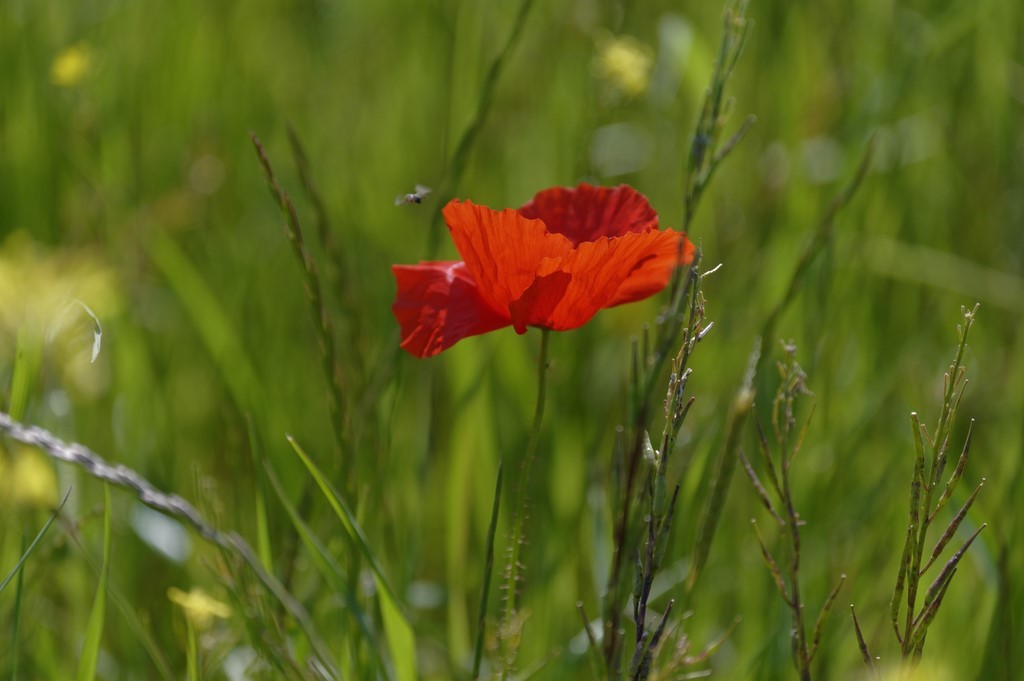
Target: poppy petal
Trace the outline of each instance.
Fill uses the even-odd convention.
[[[543,263],[536,281],[524,295],[522,301],[516,301],[511,307],[514,324],[518,327],[527,325],[558,330],[567,330],[581,326],[591,319],[598,310],[612,305],[619,289],[649,261],[657,261],[670,252],[674,259],[678,245],[678,234],[673,231],[655,231],[629,233],[621,237],[584,243],[577,249],[560,259],[548,259]],[[649,296],[664,287],[668,280],[667,275],[659,288],[653,288],[654,277],[642,278]],[[563,278],[551,276],[556,273],[563,273],[572,276],[567,285]],[[526,309],[527,301],[533,302],[533,306]]]
[[[608,307],[629,303],[644,299],[661,291],[667,285],[676,266],[685,266],[691,264],[694,256],[695,246],[683,235],[678,233],[676,241],[661,243],[658,252],[641,263],[620,286]],[[670,229],[664,233],[673,233]]]
[[[584,183],[574,188],[557,187],[539,192],[532,201],[518,210],[526,218],[543,220],[549,232],[565,235],[575,245],[605,237],[621,236],[628,233],[649,231],[658,228],[657,215],[645,197],[627,184],[616,187],[600,187]]]
[[[443,213],[456,246],[478,287],[481,297],[496,310],[507,311],[510,303],[518,299],[535,280],[540,262],[545,258],[561,256],[573,250],[570,241],[561,235],[549,234],[543,222],[525,218],[513,209],[497,211],[468,202],[453,200],[444,207]]]
[[[392,310],[401,327],[401,347],[413,355],[421,358],[434,356],[464,338],[508,326],[511,319],[498,313],[481,297],[476,283],[463,262],[425,262],[418,265],[397,265],[392,268],[398,287]]]
[[[550,318],[561,301],[572,280],[572,274],[562,271],[556,271],[547,275],[538,277],[519,299],[509,305],[513,327],[519,335],[526,332],[527,326],[533,320],[544,320]]]

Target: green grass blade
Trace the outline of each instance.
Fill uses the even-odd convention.
[[[26,412],[29,399],[38,376],[42,360],[42,350],[43,346],[41,340],[23,327],[17,333],[17,347],[12,370],[8,412],[15,421],[23,421]]]
[[[348,505],[294,438],[288,435],[287,439],[290,444],[310,473],[344,527],[346,531],[355,542],[361,554],[368,562],[379,583],[378,585],[396,604],[400,602],[394,589],[387,578],[382,567],[371,549],[367,538],[365,534]]]
[[[256,549],[261,563],[268,572],[273,572],[272,551],[266,505],[265,492],[265,479],[263,470],[259,463],[262,456],[262,450],[253,419],[250,413],[247,417],[247,427],[250,446],[250,452],[254,468],[255,481],[254,502],[256,518]]]
[[[473,679],[479,678],[479,672],[481,663],[484,640],[488,598],[494,560],[494,542],[499,514],[503,476],[503,466],[501,461],[499,460],[492,511],[488,529],[486,544],[486,557],[484,577],[481,589],[481,604],[477,624],[478,630],[475,644],[472,674]]]
[[[105,616],[106,594],[110,568],[111,538],[111,521],[109,485],[104,484],[104,525],[103,558],[99,581],[92,610],[90,615],[79,663],[77,675],[77,681],[93,681],[99,656],[102,635]]]
[[[199,662],[197,638],[195,628],[186,616],[185,620],[187,631],[187,651],[186,655],[187,661],[187,677],[188,681],[200,681],[201,675]]]
[[[28,547],[23,553],[18,562],[11,571],[0,584],[0,592],[1,594],[12,578],[17,574],[53,523],[66,503],[71,491],[70,489],[65,494],[58,505],[42,528]]]
[[[385,635],[390,651],[396,681],[417,681],[417,674],[415,635],[411,626],[395,601],[381,582],[381,578],[376,576],[378,596]]]
[[[146,651],[160,678],[166,681],[176,681],[177,677],[172,671],[148,624],[144,624],[135,608],[119,589],[117,583],[108,582],[107,587],[109,600],[114,604],[127,627],[137,637],[139,642]],[[77,548],[81,556],[98,577],[101,573],[102,567],[86,549],[80,536],[75,533],[68,536]],[[151,675],[146,678],[156,678]]]
[[[280,481],[269,462],[265,461],[263,466],[267,479],[282,505],[306,548],[316,568],[328,583],[344,600],[347,607],[358,625],[374,656],[375,661],[379,669],[383,669],[383,662],[374,643],[377,639],[365,612],[359,604],[354,588],[341,567],[316,535],[301,518],[297,510],[288,498]]]
[[[176,681],[177,677],[172,671],[151,631],[144,625],[134,607],[118,589],[115,583],[108,583],[108,595],[129,628],[136,636],[148,655],[161,679],[165,681]],[[147,678],[155,678],[151,676]]]
[[[378,560],[370,548],[366,535],[343,499],[291,435],[286,437],[306,467],[374,573],[386,638],[391,652],[397,681],[416,680],[416,663],[414,634],[393,587],[387,579]]]
[[[760,339],[757,339],[748,360],[748,366],[742,383],[734,398],[728,419],[727,436],[719,457],[715,462],[709,490],[697,522],[697,534],[693,550],[691,571],[687,581],[687,593],[692,595],[696,583],[708,559],[711,547],[724,507],[725,498],[739,457],[738,453],[744,424],[753,406],[754,392],[754,381],[761,356],[760,347]]]
[[[219,299],[203,275],[172,238],[158,230],[153,230],[144,244],[149,255],[176,294],[210,353],[221,370],[229,391],[239,410],[244,413],[253,412],[258,422],[262,416],[262,386],[240,337]]]
[[[11,681],[15,681],[18,676],[17,672],[18,662],[18,653],[20,649],[20,619],[24,580],[24,571],[18,571],[18,576],[15,593],[15,602],[12,617],[11,651],[10,670],[10,677]],[[25,553],[25,534],[22,532],[22,552]]]

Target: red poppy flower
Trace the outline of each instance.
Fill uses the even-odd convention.
[[[563,331],[584,325],[598,310],[647,298],[665,287],[676,264],[690,264],[695,249],[683,234],[670,230],[658,231],[657,216],[644,196],[626,185],[613,188],[581,184],[575,188],[555,188],[542,191],[521,209],[497,211],[465,201],[452,200],[442,211],[462,261],[428,262],[392,267],[399,288],[392,309],[402,329],[402,347],[417,357],[434,356],[463,338],[512,325],[520,335],[530,326]]]

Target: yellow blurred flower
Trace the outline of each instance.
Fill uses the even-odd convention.
[[[201,631],[209,628],[215,618],[225,619],[231,616],[232,612],[229,606],[215,599],[198,587],[194,587],[187,593],[172,586],[166,593],[169,600],[182,608],[187,619],[196,630]]]
[[[58,504],[57,480],[53,465],[43,453],[34,448],[26,446],[18,446],[8,453],[0,447],[0,506],[13,509],[39,509],[52,510]]]
[[[649,83],[653,64],[653,53],[647,45],[628,35],[616,36],[602,34],[597,37],[597,50],[593,66],[595,74],[617,93],[629,97],[635,97],[645,92]]]
[[[66,48],[57,54],[52,62],[50,75],[52,84],[62,87],[72,87],[81,81],[89,72],[93,64],[93,52],[87,43],[81,42]]]

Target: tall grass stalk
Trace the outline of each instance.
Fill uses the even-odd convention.
[[[135,471],[122,464],[113,466],[83,444],[65,442],[46,429],[36,426],[26,426],[12,419],[9,414],[0,411],[0,430],[14,440],[40,449],[53,459],[74,465],[92,477],[129,491],[143,503],[184,523],[195,530],[200,536],[246,566],[265,589],[277,599],[302,630],[314,655],[325,669],[333,669],[332,656],[305,608],[280,582],[275,576],[264,568],[259,557],[246,540],[236,533],[221,531],[208,522],[192,504],[179,495],[163,492]]]
[[[271,193],[284,217],[284,231],[300,267],[311,314],[317,333],[317,341],[322,363],[322,368],[327,384],[328,409],[336,444],[335,465],[339,472],[345,494],[355,504],[357,497],[355,459],[350,440],[350,422],[346,399],[346,378],[337,356],[332,319],[324,298],[317,265],[305,243],[302,228],[293,202],[276,177],[264,148],[254,133],[249,133]]]
[[[533,4],[535,0],[522,0],[507,38],[499,52],[490,65],[479,93],[473,118],[462,134],[446,166],[444,175],[437,192],[438,204],[443,206],[452,198],[460,183],[467,166],[469,156],[486,121],[492,105],[494,92],[510,56],[519,40]],[[442,216],[440,211],[434,211],[428,242],[428,259],[435,259],[441,243],[441,224]]]
[[[788,280],[784,293],[766,317],[759,336],[763,339],[771,339],[775,337],[775,331],[778,321],[796,298],[808,270],[816,258],[834,238],[836,219],[842,209],[848,205],[860,187],[870,168],[877,139],[873,135],[868,141],[854,172],[847,184],[833,197],[811,236],[798,256]],[[759,360],[757,367],[758,372],[762,368],[767,354]]]
[[[743,137],[756,120],[754,116],[748,116],[738,130],[720,147],[719,142],[734,105],[734,100],[725,98],[725,87],[743,51],[753,22],[745,16],[749,0],[740,0],[725,9],[723,16],[723,32],[710,84],[692,138],[690,151],[685,160],[684,173],[683,215],[682,225],[684,230],[689,230],[701,198],[715,171],[723,160]]]
[[[641,506],[644,510],[638,544],[635,548],[636,564],[632,596],[635,631],[632,657],[628,669],[628,679],[644,681],[655,671],[656,661],[670,631],[670,618],[676,602],[671,598],[661,613],[651,622],[648,616],[654,580],[664,563],[680,490],[679,483],[674,484],[669,494],[668,457],[674,450],[677,437],[696,398],[685,396],[692,370],[688,365],[697,345],[710,331],[714,324],[706,321],[705,302],[700,286],[704,275],[700,272],[701,258],[699,251],[690,269],[688,290],[690,290],[688,323],[681,332],[680,345],[671,367],[663,409],[664,426],[658,449],[654,449],[645,431],[644,440],[645,479],[642,488]],[[673,674],[703,658],[690,658],[679,645],[686,639],[678,639],[675,654],[658,670],[659,675]],[[615,659],[606,662],[618,663]]]
[[[481,589],[481,600],[477,622],[477,634],[474,646],[474,653],[471,677],[474,681],[479,678],[486,631],[487,606],[489,597],[494,560],[494,544],[501,505],[501,497],[503,481],[503,462],[499,461],[496,479],[493,505],[486,540],[486,552],[484,572]]]
[[[772,427],[775,438],[775,454],[759,421],[755,420],[762,463],[770,486],[767,490],[741,448],[737,451],[739,459],[759,499],[781,531],[784,546],[785,570],[769,548],[755,520],[751,522],[766,565],[783,600],[791,612],[793,623],[791,632],[793,661],[801,681],[809,681],[812,677],[812,663],[819,647],[824,626],[846,577],[841,575],[839,581],[824,602],[809,639],[805,616],[805,603],[801,593],[800,575],[801,561],[801,541],[800,528],[804,523],[795,508],[791,486],[791,466],[801,449],[813,415],[813,410],[800,430],[796,432],[795,404],[798,397],[811,394],[806,385],[806,375],[795,359],[796,345],[785,343],[786,361],[778,363],[780,384],[772,404]]]
[[[625,562],[632,553],[630,549],[637,540],[636,514],[642,509],[634,503],[639,466],[645,452],[645,441],[655,390],[666,361],[680,337],[688,302],[693,301],[700,275],[698,268],[677,268],[671,278],[667,306],[657,320],[653,350],[650,346],[649,332],[645,329],[641,346],[634,344],[629,409],[629,430],[618,437],[614,456],[612,508],[614,519],[612,560],[603,605],[604,634],[602,647],[604,664],[610,678],[620,676],[623,635],[620,623],[630,591],[626,587]],[[728,120],[732,104],[726,105],[725,86],[740,55],[751,23],[745,16],[747,2],[742,0],[724,12],[724,29],[717,62],[696,125],[689,152],[686,156],[683,195],[683,229],[688,232],[698,205],[715,169],[742,138],[753,122],[752,117],[724,144],[718,147],[718,140]],[[700,263],[699,249],[693,262]]]
[[[112,542],[111,525],[111,515],[109,485],[104,484],[103,546],[102,560],[98,583],[79,659],[76,681],[93,681],[99,660],[105,617],[108,585],[111,563],[111,546]]]
[[[21,626],[21,616],[24,592],[24,571],[19,569],[23,561],[21,561],[16,569],[17,579],[15,586],[15,598],[11,621],[10,649],[11,653],[10,666],[10,681],[18,680],[18,667],[21,644],[20,632]],[[24,559],[28,552],[25,546],[27,536],[23,530],[21,540],[21,551]]]
[[[541,345],[538,362],[538,385],[534,416],[516,487],[516,494],[512,509],[513,517],[508,549],[504,588],[505,594],[504,610],[499,632],[502,658],[501,680],[507,679],[513,670],[521,638],[523,622],[517,606],[519,590],[524,567],[520,556],[525,537],[525,526],[528,515],[528,488],[532,464],[537,452],[546,401],[546,391],[550,330],[541,329]]]
[[[870,166],[874,145],[873,137],[869,142],[851,179],[833,199],[808,242],[799,255],[791,273],[784,293],[766,317],[749,358],[747,369],[735,394],[727,421],[725,443],[715,463],[707,500],[700,513],[691,570],[687,580],[688,598],[692,598],[695,586],[706,564],[738,459],[740,436],[753,403],[753,383],[768,355],[760,351],[762,339],[773,338],[778,320],[796,298],[810,265],[834,236],[835,222],[840,209],[848,204],[860,186]]]
[[[973,434],[973,419],[953,470],[944,478],[950,452],[952,432],[957,412],[967,384],[964,360],[969,333],[976,319],[978,304],[971,308],[961,307],[961,323],[957,325],[958,345],[953,360],[945,374],[942,407],[934,430],[930,433],[915,411],[910,416],[915,452],[915,460],[909,494],[909,515],[904,546],[889,609],[891,625],[900,649],[902,678],[909,678],[920,663],[929,628],[934,620],[961,561],[967,550],[987,524],[983,523],[964,540],[931,581],[919,603],[925,574],[936,562],[957,532],[985,482],[983,478],[952,517],[926,558],[925,552],[930,527],[951,499],[961,480],[969,456]],[[858,643],[865,652],[865,660],[871,659],[858,627]]]

